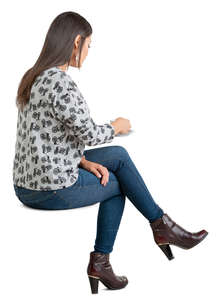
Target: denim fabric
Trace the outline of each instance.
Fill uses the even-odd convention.
[[[62,209],[70,209],[93,205],[99,202],[99,207],[97,219],[97,232],[95,241],[94,250],[99,252],[106,253],[112,252],[114,244],[124,209],[126,196],[143,216],[150,222],[151,222],[162,216],[164,212],[154,200],[151,195],[129,154],[123,146],[114,146],[107,146],[95,149],[85,150],[84,154],[87,160],[101,164],[107,168],[109,172],[109,180],[105,187],[101,183],[101,179],[92,173],[82,168],[79,168],[79,175],[77,181],[72,186],[62,189],[47,191],[35,191],[16,186],[14,185],[16,195],[23,204],[33,208],[53,210]]]

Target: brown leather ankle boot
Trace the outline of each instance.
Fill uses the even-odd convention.
[[[109,253],[105,254],[106,253],[96,252],[92,251],[91,253],[90,251],[90,260],[87,268],[87,272],[89,279],[91,290],[93,294],[97,294],[98,292],[98,286],[99,280],[109,289],[121,289],[125,287],[128,283],[128,280],[126,276],[118,276],[114,274],[112,267],[109,261]]]
[[[177,224],[165,213],[162,217],[150,223],[150,225],[153,231],[153,236],[156,243],[165,254],[169,260],[173,259],[174,257],[170,248],[170,245],[174,245],[184,249],[190,249],[198,244],[206,237],[208,233],[205,229],[198,232],[194,233],[187,231]]]

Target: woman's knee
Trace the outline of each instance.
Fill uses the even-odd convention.
[[[114,147],[114,151],[115,151],[118,158],[123,159],[129,158],[129,154],[125,147],[118,145],[116,145],[111,147]]]

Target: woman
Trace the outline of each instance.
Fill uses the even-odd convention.
[[[97,221],[97,233],[94,248],[90,255],[87,271],[92,293],[97,293],[99,280],[110,289],[122,289],[128,284],[127,276],[116,276],[109,261],[123,212],[126,196],[149,222],[153,233],[154,240],[170,261],[174,257],[169,246],[174,245],[186,249],[190,249],[202,241],[208,233],[205,229],[195,233],[188,232],[173,221],[153,199],[135,165],[126,149],[121,146],[107,146],[95,149],[85,150],[85,145],[93,146],[112,142],[117,134],[128,133],[131,126],[129,120],[120,117],[109,123],[98,125],[91,118],[89,108],[77,85],[66,72],[70,66],[80,68],[88,53],[91,41],[92,29],[89,23],[80,15],[72,11],[62,13],[55,18],[48,31],[43,48],[37,61],[24,75],[19,86],[17,96],[18,115],[17,126],[17,136],[13,170],[13,178],[15,193],[23,204],[33,208],[51,210],[76,208],[100,203]]]

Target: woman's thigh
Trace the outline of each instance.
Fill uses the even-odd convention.
[[[112,146],[106,146],[98,148],[95,149],[95,148],[87,150],[84,151],[85,158],[88,160],[99,163],[103,165],[113,172],[116,170],[119,165],[119,161],[123,161],[131,159],[130,158],[129,154],[125,147],[118,145],[114,145]]]
[[[60,201],[64,201],[69,208],[74,208],[87,206],[97,204],[95,203],[101,202],[110,198],[117,195],[120,195],[121,193],[119,182],[117,178],[113,172],[109,171],[109,180],[105,186],[101,184],[101,179],[92,173],[82,168],[79,168],[79,175],[77,180],[75,184],[67,188],[60,190],[56,190],[56,194],[60,199]]]
[[[23,204],[33,208],[53,210],[77,208],[97,204],[95,203],[101,202],[121,193],[120,186],[118,180],[113,172],[109,171],[109,180],[105,186],[101,184],[101,179],[92,173],[82,168],[79,168],[79,173],[77,181],[72,185],[66,188],[53,191],[37,191],[29,190],[24,188],[20,188],[14,187],[16,195]]]

